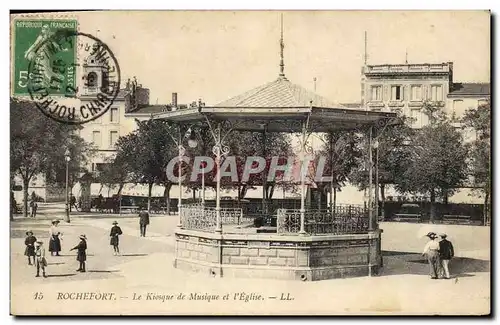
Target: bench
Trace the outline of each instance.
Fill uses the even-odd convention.
[[[124,212],[125,211],[129,211],[127,212],[132,213],[137,212],[137,211],[139,207],[137,206],[121,206],[120,209],[120,213]]]
[[[394,221],[403,222],[415,222],[420,223],[421,219],[421,214],[407,214],[397,213],[399,214],[395,214],[393,219]]]
[[[470,224],[471,222],[471,217],[466,215],[443,215],[443,217],[442,222],[446,224]]]

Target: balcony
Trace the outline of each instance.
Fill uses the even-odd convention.
[[[394,74],[446,74],[452,72],[448,63],[444,63],[442,64],[410,64],[392,65],[388,64],[384,65],[371,65],[363,67],[363,73],[366,75]]]

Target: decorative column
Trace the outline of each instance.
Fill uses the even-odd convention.
[[[302,124],[302,135],[300,159],[301,161],[301,168],[300,172],[301,178],[301,195],[300,218],[300,230],[299,234],[304,235],[306,234],[305,229],[305,174],[308,168],[304,168],[305,158],[307,147],[306,149],[307,133],[307,123],[305,120]]]
[[[178,208],[179,222],[178,227],[182,227],[181,220],[182,198],[182,182],[181,178],[182,170],[182,158],[185,153],[185,149],[182,144],[182,135],[181,128],[179,125],[178,130],[178,183],[179,191],[178,204]]]
[[[214,145],[212,150],[215,155],[215,161],[217,173],[216,176],[216,227],[215,231],[221,234],[222,230],[221,214],[220,201],[221,197],[220,188],[220,163],[221,157],[229,153],[229,147],[223,145],[221,135],[221,126],[218,122],[217,127],[214,135],[216,144]]]
[[[373,168],[372,147],[372,131],[373,127],[370,127],[369,132],[369,140],[368,144],[369,152],[368,163],[369,167],[369,185],[368,200],[368,204],[369,222],[369,226],[368,230],[371,231],[375,230],[374,229],[373,224],[373,204],[372,200],[373,196]]]
[[[263,177],[262,188],[263,193],[262,194],[262,213],[265,217],[267,214],[267,174],[265,173],[266,169],[264,167],[264,171],[262,173]],[[265,125],[264,124],[264,129],[262,135],[262,150],[263,158],[266,159],[266,154],[267,154],[266,150],[266,146],[267,130]],[[267,166],[267,159],[266,161],[266,168]]]

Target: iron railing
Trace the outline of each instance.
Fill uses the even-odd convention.
[[[181,226],[185,229],[211,232],[215,231],[217,224],[217,219],[216,208],[204,206],[200,203],[194,203],[192,204],[187,204],[182,206],[180,216]],[[220,208],[221,220],[222,225],[240,225],[244,219],[242,209],[238,208]]]
[[[367,233],[369,224],[368,211],[364,207],[343,206],[335,208],[335,213],[329,210],[305,210],[304,227],[304,232],[311,235],[322,234],[344,234]],[[277,234],[298,234],[300,231],[300,210],[278,209],[277,216]]]

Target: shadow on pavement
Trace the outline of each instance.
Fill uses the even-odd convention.
[[[47,278],[54,277],[66,277],[75,276],[76,274],[77,273],[72,273],[70,274],[49,274],[48,273]]]
[[[384,266],[381,272],[380,276],[389,275],[400,275],[405,274],[428,275],[429,267],[426,258],[419,253],[394,251],[381,251],[384,258]],[[462,257],[454,257],[449,264],[450,272],[458,277],[468,277],[475,276],[467,273],[480,272],[490,272],[490,261],[472,258]]]
[[[148,256],[148,254],[121,254],[118,256],[131,257],[137,257],[144,256]]]
[[[63,262],[59,262],[57,263],[46,263],[49,265],[58,265],[67,264]]]
[[[114,273],[119,272],[119,270],[88,270],[87,273]]]

